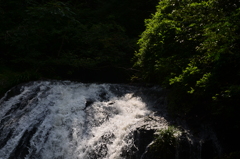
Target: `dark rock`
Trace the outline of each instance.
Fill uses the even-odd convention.
[[[35,127],[29,131],[28,130],[24,132],[24,134],[20,140],[18,144],[14,150],[11,154],[9,158],[10,159],[21,159],[23,158],[29,153],[28,148],[30,145],[30,140],[34,134],[37,130],[37,127]]]
[[[84,109],[82,110],[84,110],[95,102],[93,101],[95,100],[87,99],[85,105]]]
[[[8,91],[6,96],[4,100],[6,101],[10,99],[10,98],[20,94],[21,92],[21,87],[23,86],[19,85],[14,87]]]
[[[126,159],[138,159],[142,158],[142,157],[145,153],[149,144],[153,141],[154,137],[155,130],[152,129],[148,130],[147,130],[142,127],[141,127],[137,129],[129,136],[129,138],[133,137],[133,144],[130,150],[127,148],[123,148],[121,157],[122,156]],[[143,159],[147,159],[145,156]],[[127,138],[126,140],[128,140]]]

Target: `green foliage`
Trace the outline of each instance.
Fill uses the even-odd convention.
[[[158,159],[168,159],[175,158],[177,145],[178,144],[178,140],[179,132],[175,127],[171,126],[170,125],[167,129],[163,129],[159,130],[156,136],[155,142],[151,145],[149,151],[151,154],[153,158]]]
[[[181,116],[190,120],[194,120],[195,124],[205,122],[211,123],[222,136],[228,136],[228,141],[240,139],[233,134],[240,131],[239,124],[240,98],[240,67],[239,63],[240,59],[239,45],[240,39],[240,23],[239,19],[240,15],[240,2],[237,0],[206,0],[202,1],[196,0],[186,0],[182,1],[174,0],[161,0],[157,7],[156,13],[149,19],[145,20],[146,29],[142,34],[138,42],[140,49],[135,55],[135,67],[141,71],[134,76],[139,79],[149,82],[155,82],[169,89],[168,98],[168,108],[173,115]],[[230,147],[234,151],[239,149],[239,147]],[[226,130],[222,132],[222,126]],[[230,131],[233,135],[228,135]],[[221,142],[227,143],[226,140]]]
[[[138,28],[138,24],[143,23],[143,19],[147,17],[149,10],[154,7],[157,0],[150,0],[148,5],[143,1],[129,1],[109,0],[105,1],[97,0],[87,1],[65,0],[43,0],[39,1],[31,0],[25,0],[21,1],[13,0],[1,0],[0,5],[0,19],[1,23],[0,30],[0,65],[14,72],[24,73],[26,71],[35,72],[41,76],[46,78],[68,78],[81,79],[81,74],[87,74],[95,71],[106,72],[105,77],[107,73],[114,73],[121,68],[126,68],[125,71],[132,66],[131,61],[136,45],[136,38],[143,29],[143,25]],[[89,77],[96,80],[97,77]],[[114,71],[109,72],[106,69]],[[146,6],[145,10],[141,9]],[[4,74],[3,70],[0,74]]]
[[[186,27],[182,27],[182,19],[179,15],[178,9],[181,7],[178,1],[168,1],[164,0],[159,2],[159,4],[157,7],[157,12],[153,15],[151,19],[146,20],[146,30],[142,33],[141,38],[138,42],[140,49],[136,55],[137,61],[134,66],[140,67],[143,71],[142,71],[144,79],[150,81],[153,79],[157,81],[161,81],[162,84],[167,84],[169,79],[170,78],[181,72],[183,66],[187,65],[188,58],[192,56],[193,52],[195,52],[191,41],[182,36],[182,33]]]
[[[238,99],[235,96],[239,94],[238,89],[231,90],[234,88],[238,88],[240,79],[240,68],[238,62],[240,58],[239,49],[239,13],[240,15],[239,1],[223,1],[207,0],[201,1],[193,0],[180,1],[174,0],[170,1],[166,0],[162,0],[157,7],[156,13],[152,15],[152,18],[146,20],[146,29],[142,34],[138,42],[140,48],[135,57],[136,59],[135,66],[143,71],[138,76],[146,81],[152,82],[156,82],[173,90],[180,90],[179,92],[173,91],[170,95],[172,100],[178,96],[183,98],[178,99],[176,103],[172,101],[169,102],[177,104],[174,108],[183,109],[177,105],[184,105],[190,109],[200,104],[193,105],[189,97],[194,98],[195,102],[201,102],[203,110],[210,110],[214,113],[213,107],[221,101],[229,101],[238,103]],[[204,104],[206,101],[212,103],[212,108]]]

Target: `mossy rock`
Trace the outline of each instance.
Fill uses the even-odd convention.
[[[150,146],[149,150],[149,154],[148,156],[153,159],[174,159],[176,155],[176,150],[178,141],[176,135],[176,129],[173,127],[169,127],[166,129],[160,130],[157,135],[154,143]]]

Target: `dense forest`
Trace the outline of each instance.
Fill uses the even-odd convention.
[[[78,1],[74,0],[20,0],[0,0],[0,19],[1,23],[0,30],[0,77],[1,93],[5,92],[8,88],[19,83],[31,80],[44,79],[67,79],[76,80],[84,82],[125,82],[131,78],[131,68],[133,64],[132,58],[137,47],[137,40],[144,29],[144,19],[149,18],[151,13],[155,11],[157,0],[140,1],[134,0],[126,0],[122,1],[116,0],[92,0],[88,1],[82,0]]]
[[[22,82],[45,79],[75,80],[83,82],[128,82],[160,85],[168,90],[168,108],[172,116],[189,120],[193,126],[207,123],[215,128],[222,143],[229,146],[225,147],[226,158],[239,154],[240,147],[233,144],[233,141],[239,145],[240,120],[238,116],[240,111],[240,44],[240,0],[160,0],[104,0],[20,0],[0,0],[0,93],[2,94],[11,87]]]
[[[183,118],[187,118],[192,121],[192,124],[208,122],[214,127],[221,137],[223,143],[227,143],[228,147],[224,150],[239,150],[239,148],[231,143],[235,142],[239,142],[239,130],[240,122],[239,118],[240,104],[240,47],[240,0],[186,0],[182,1],[174,0],[161,0],[157,7],[156,13],[149,19],[145,20],[146,28],[138,42],[140,48],[135,55],[136,59],[135,66],[142,71],[134,77],[148,82],[157,83],[169,89],[168,100],[168,105],[169,111],[177,117]]]

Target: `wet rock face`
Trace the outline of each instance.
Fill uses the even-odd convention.
[[[124,147],[122,150],[122,154],[121,156],[125,159],[155,159],[155,158],[149,150],[149,149],[155,140],[156,134],[156,132],[160,129],[165,128],[168,126],[164,117],[160,116],[146,116],[142,122],[138,123],[138,126],[127,136],[125,140],[127,141],[131,141],[132,143],[130,148]]]
[[[133,144],[130,150],[123,149],[122,152],[122,157],[128,159],[148,159],[149,157],[149,156],[147,153],[146,155],[149,144],[154,140],[154,134],[156,130],[151,129],[149,130],[148,130],[143,127],[139,127],[141,128],[138,128],[133,132],[129,135],[129,138],[133,138]]]
[[[146,120],[145,117],[151,116],[155,116],[147,97],[143,97],[146,93],[141,93],[144,89],[132,86],[112,84],[88,84],[58,81],[37,81],[17,86],[9,91],[0,101],[0,158],[8,159],[15,158],[24,158],[29,159],[36,158],[41,159],[50,158],[95,159],[118,158],[140,158],[145,151],[146,147],[153,139],[153,134],[159,125],[167,125],[167,120]]]
[[[150,143],[154,140],[154,136],[155,130],[152,129],[148,130],[141,128],[140,128],[134,131],[134,144],[138,149],[137,153],[135,154],[137,159],[142,157],[145,159],[149,158],[144,154],[147,152],[147,148]]]
[[[177,151],[177,158],[180,159],[187,159],[185,158],[194,159],[212,159],[221,155],[218,151],[218,147],[215,144],[217,143],[214,143],[213,139],[209,138],[210,139],[205,139],[193,142],[189,141],[188,137],[185,133],[185,135],[182,135],[181,140],[180,138],[179,143]]]
[[[113,135],[111,132],[107,132],[109,133],[105,133],[102,137],[101,135],[101,139],[94,145],[92,150],[89,152],[88,153],[88,159],[101,159],[105,158],[108,152],[107,144],[108,146],[108,144],[112,144],[112,140],[115,139],[114,133]]]
[[[28,131],[24,132],[24,134],[22,138],[19,143],[11,154],[9,158],[10,159],[21,159],[25,157],[29,152],[28,153],[28,148],[30,145],[30,140],[34,133],[35,133],[37,129],[35,126],[33,129]]]
[[[178,144],[174,146],[172,158],[177,159],[211,159],[219,155],[219,151],[216,144],[217,139],[209,132],[199,129],[193,133],[178,123],[168,117],[165,107],[166,103],[164,92],[156,88],[152,89],[135,87],[126,85],[94,84],[85,84],[79,83],[50,81],[52,82],[32,82],[17,86],[9,91],[0,101],[0,158],[9,159],[14,158],[23,158],[30,159],[34,158],[43,159],[47,158],[98,159],[118,158],[121,159],[156,159],[160,158],[149,150],[155,141],[155,133],[161,129],[165,129],[174,122],[177,127],[181,127],[182,134],[177,138]],[[155,153],[166,153],[160,150]]]
[[[9,90],[7,94],[4,99],[5,100],[7,100],[14,96],[15,96],[21,93],[20,89],[21,87],[21,85],[17,85],[19,86],[16,86]]]
[[[131,134],[129,138],[133,138],[133,145],[130,152],[123,149],[123,158],[130,159],[187,159],[212,159],[221,156],[221,148],[217,141],[215,134],[212,131],[204,129],[200,130],[195,136],[183,129],[181,131],[181,135],[176,138],[176,145],[167,145],[168,149],[161,148],[161,145],[158,149],[151,147],[155,144],[156,147],[156,133],[157,129],[146,128],[146,125],[139,127],[134,131]],[[154,125],[154,123],[147,123],[150,125]],[[170,149],[170,154],[166,151]]]

